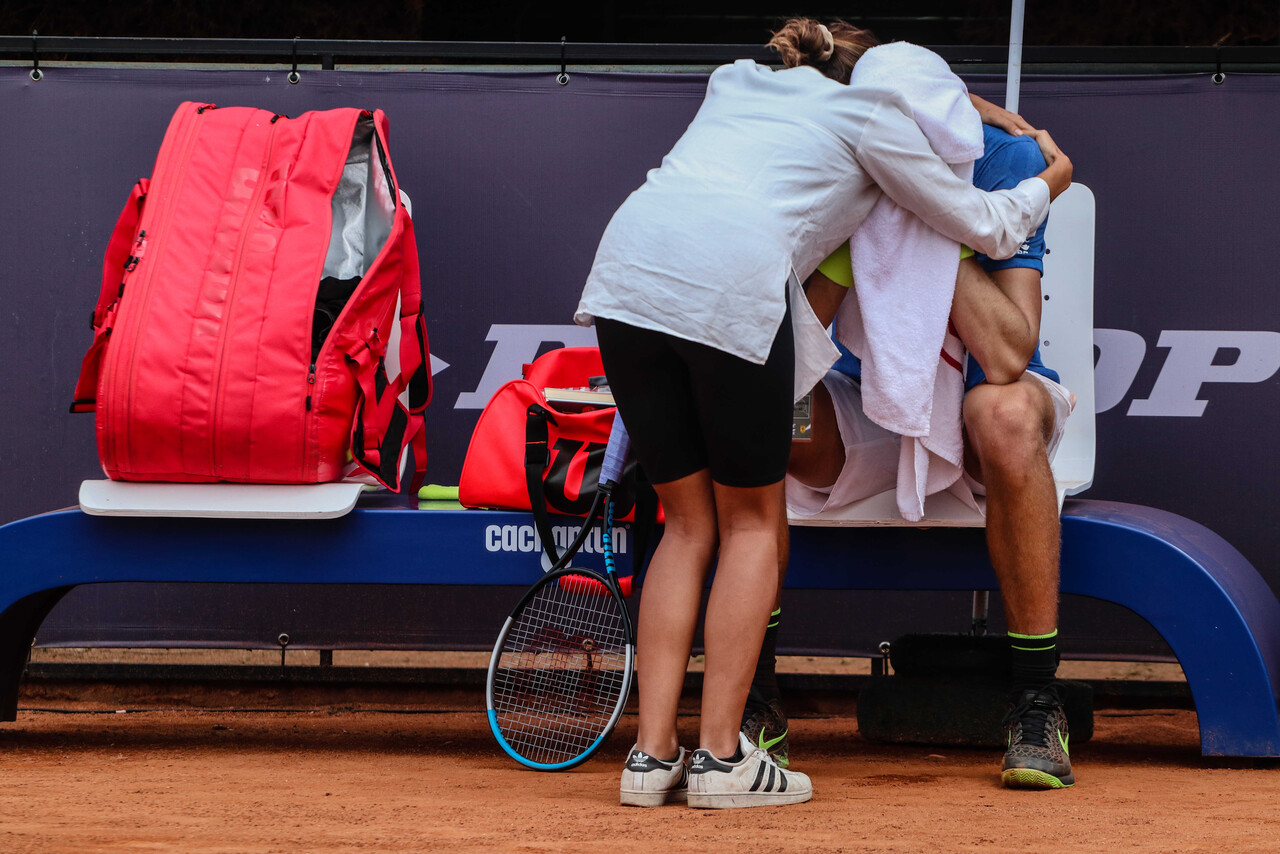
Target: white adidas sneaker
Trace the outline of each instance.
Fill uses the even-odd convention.
[[[628,757],[622,773],[620,791],[620,803],[625,806],[656,807],[668,802],[685,802],[688,786],[688,772],[686,766],[686,752],[683,747],[679,748],[676,758],[670,762],[659,760],[634,747]]]
[[[703,748],[693,752],[690,763],[687,802],[691,808],[740,808],[801,803],[812,798],[812,783],[806,774],[780,768],[766,750],[752,744],[743,734],[738,733],[743,759],[735,763],[725,763]]]

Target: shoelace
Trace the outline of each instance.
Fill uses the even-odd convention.
[[[1051,686],[1036,693],[1026,692],[1020,701],[1004,718],[1003,725],[1008,726],[1016,722],[1020,724],[1020,742],[1034,745],[1048,746],[1048,718],[1059,704],[1055,688]]]

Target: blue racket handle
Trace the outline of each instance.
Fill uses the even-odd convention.
[[[630,450],[630,442],[629,435],[622,421],[620,413],[615,411],[615,417],[612,424],[609,441],[605,451],[604,459],[601,468],[599,480],[599,485],[612,487],[620,483]]]

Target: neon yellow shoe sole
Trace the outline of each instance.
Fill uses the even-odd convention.
[[[1042,771],[1026,768],[1011,768],[1003,771],[1001,777],[1003,785],[1009,788],[1042,790],[1067,788],[1074,785],[1074,781],[1065,782],[1057,777]]]

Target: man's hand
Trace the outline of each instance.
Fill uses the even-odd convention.
[[[983,124],[999,128],[1014,136],[1019,136],[1033,132],[1035,128],[1019,115],[1004,109],[971,93],[969,97],[973,105],[977,111]]]
[[[1019,115],[997,106],[971,93],[969,97],[984,124],[1002,129],[1014,136],[1028,135],[1037,142],[1048,167],[1040,176],[1049,185],[1051,201],[1071,185],[1073,170],[1071,162],[1057,146],[1047,131],[1035,128]]]
[[[1026,134],[1036,140],[1045,159],[1048,168],[1039,175],[1049,185],[1051,201],[1061,194],[1072,183],[1073,166],[1070,160],[1058,147],[1046,130],[1033,130]]]

